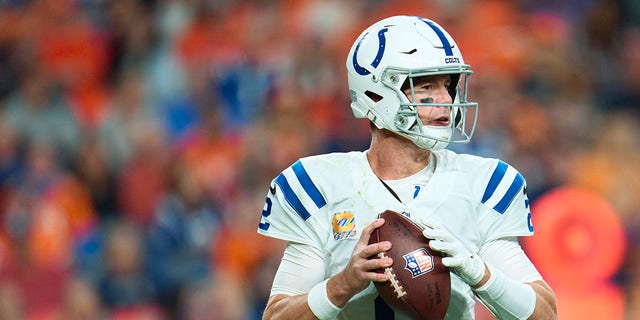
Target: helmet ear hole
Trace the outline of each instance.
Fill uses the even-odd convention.
[[[367,90],[366,92],[365,90],[365,95],[371,99],[372,101],[377,102],[381,101],[383,98],[382,96],[374,92]]]
[[[397,115],[395,119],[395,126],[400,129],[406,131],[412,131],[417,124],[417,117],[415,116],[411,116],[403,117],[399,115]]]

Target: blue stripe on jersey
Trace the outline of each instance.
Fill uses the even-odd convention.
[[[303,188],[311,198],[314,202],[318,208],[322,208],[326,203],[325,199],[315,185],[306,171],[302,164],[300,160],[298,160],[291,166],[295,174]]]
[[[524,178],[519,172],[514,179],[511,185],[501,200],[494,206],[494,210],[495,210],[501,214],[504,214],[508,207],[520,191],[524,184]]]
[[[453,56],[453,52],[452,47],[449,41],[442,30],[434,23],[430,21],[425,19],[420,19],[424,22],[431,27],[441,41],[445,52],[446,56]]]
[[[505,174],[508,167],[508,165],[504,162],[500,160],[497,166],[492,175],[485,191],[481,202],[484,203],[492,196]]]
[[[306,221],[311,215],[304,206],[289,184],[285,176],[281,173],[276,177],[275,182],[279,185],[285,199],[302,219]]]

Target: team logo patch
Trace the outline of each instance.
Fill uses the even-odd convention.
[[[354,237],[357,233],[354,214],[349,211],[343,211],[334,214],[332,221],[333,232],[333,236],[335,240],[341,240],[350,238]]]
[[[411,272],[413,278],[417,277],[423,274],[430,272],[433,268],[433,257],[429,254],[425,248],[421,248],[404,255],[403,257],[405,260],[405,269]]]

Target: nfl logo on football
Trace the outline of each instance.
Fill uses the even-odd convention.
[[[415,278],[426,273],[434,269],[433,262],[433,257],[429,254],[425,248],[421,248],[404,255],[403,257],[405,260],[405,269],[411,272],[413,278]]]

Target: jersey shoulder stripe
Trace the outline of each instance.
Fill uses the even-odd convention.
[[[516,197],[525,184],[525,180],[523,176],[512,167],[500,160],[494,170],[485,189],[481,202],[492,207],[496,211],[501,214],[505,213],[509,206]]]
[[[313,182],[302,164],[303,163],[299,160],[292,165],[292,168],[301,185],[305,191],[311,198],[317,207],[321,208],[326,205],[326,201],[316,186]]]
[[[279,187],[285,200],[298,215],[305,221],[312,216],[310,210],[314,204],[319,209],[325,206],[327,202],[307,172],[301,161],[299,159],[289,168],[285,170],[276,177],[275,182]]]
[[[493,209],[502,214],[503,214],[516,197],[518,193],[524,185],[524,177],[519,173],[517,173],[509,188],[505,194],[502,198],[493,208]]]
[[[492,196],[505,174],[508,166],[505,162],[499,161],[497,166],[492,174],[492,175],[486,188],[481,202],[484,203]]]
[[[308,211],[304,206],[299,198],[293,190],[283,173],[280,173],[275,180],[276,183],[280,188],[286,201],[296,212],[302,219],[306,221],[311,215]]]

